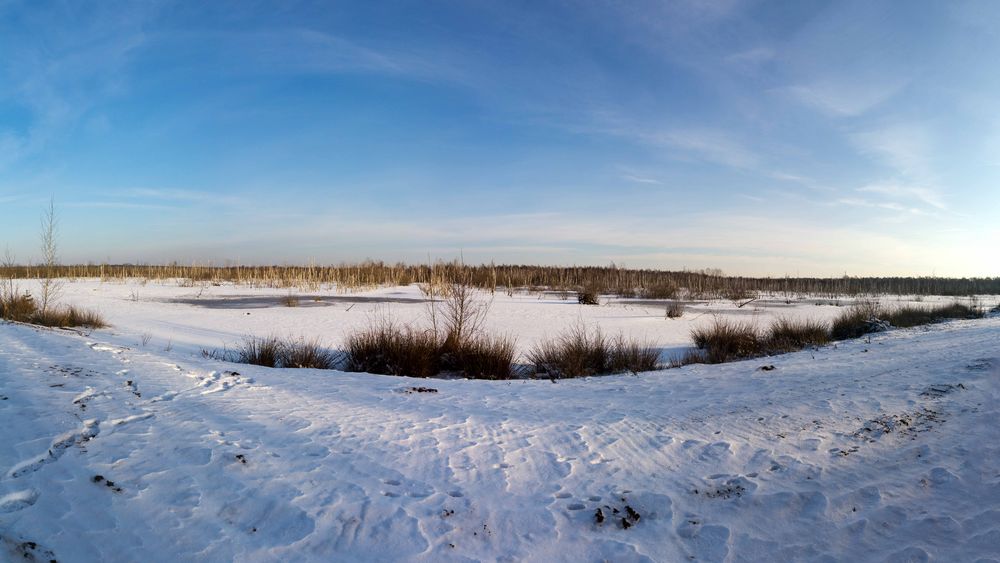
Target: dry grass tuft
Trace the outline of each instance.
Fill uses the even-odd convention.
[[[791,351],[796,351],[811,346],[821,346],[830,342],[830,327],[826,322],[811,320],[798,321],[785,318],[780,318],[772,322],[767,333],[766,342],[764,346],[769,354]]]
[[[234,350],[225,349],[218,351],[203,350],[202,355],[208,358],[224,361],[235,362],[274,368],[292,368],[335,369],[338,357],[336,353],[323,347],[315,340],[286,341],[274,336],[261,337],[245,336]]]
[[[961,303],[956,302],[931,308],[915,306],[904,306],[891,310],[885,315],[885,319],[894,327],[910,327],[933,323],[951,319],[964,319],[981,318],[984,314],[980,308]]]
[[[860,337],[878,330],[883,326],[880,317],[884,316],[884,310],[877,301],[865,300],[853,304],[832,321],[831,336],[833,340],[842,340]]]
[[[504,380],[513,377],[512,368],[515,356],[515,344],[513,340],[505,336],[495,337],[481,335],[463,342],[456,348],[452,347],[446,352],[442,353],[442,369],[454,371],[472,379]]]
[[[588,305],[599,305],[599,292],[593,288],[586,288],[578,292],[577,299],[579,304]]]
[[[737,320],[725,319],[717,317],[709,327],[694,328],[691,333],[692,339],[696,347],[704,352],[705,363],[720,363],[762,355],[765,351],[764,342],[755,323]]]
[[[243,340],[237,347],[234,353],[236,362],[269,367],[279,367],[282,355],[283,344],[276,336],[260,337],[247,336]]]
[[[528,355],[528,360],[535,365],[536,372],[545,374],[551,378],[570,378],[626,372],[636,372],[656,370],[659,353],[654,347],[627,340],[622,335],[610,340],[603,335],[599,328],[589,329],[581,323],[553,341],[540,343]]]
[[[904,328],[934,323],[950,319],[962,319],[981,318],[984,314],[980,307],[957,302],[931,307],[905,305],[890,310],[873,301],[862,301],[852,306],[833,321],[831,333],[834,340],[841,340],[860,337],[870,333],[885,329],[889,326]]]
[[[716,318],[711,326],[692,329],[692,339],[698,350],[674,361],[675,366],[687,363],[722,363],[736,360],[795,351],[811,346],[825,345],[830,339],[829,327],[825,323],[817,321],[799,321],[783,318],[773,321],[766,331],[761,331],[754,323],[728,319]]]
[[[432,331],[414,329],[408,326],[398,326],[389,320],[381,320],[366,329],[349,336],[346,346],[348,371],[390,375],[418,377],[430,377],[440,373],[440,346],[437,334]]]
[[[37,312],[37,306],[30,294],[13,292],[9,295],[4,295],[0,300],[0,318],[11,321],[18,322],[30,322],[31,317]]]
[[[288,368],[324,369],[335,369],[338,362],[338,354],[323,347],[315,340],[307,340],[301,339],[295,342],[288,342],[283,345],[281,356],[281,366]]]
[[[98,312],[73,306],[54,307],[50,305],[47,309],[43,310],[29,293],[15,293],[0,297],[0,318],[10,321],[33,324],[41,326],[59,328],[70,328],[79,327],[95,329],[110,326]]]
[[[678,292],[678,288],[675,284],[669,283],[659,283],[643,288],[641,294],[644,299],[676,299]]]
[[[672,319],[680,318],[683,316],[684,308],[683,303],[676,301],[672,301],[668,306],[666,310],[666,317]]]
[[[609,351],[609,356],[606,368],[608,373],[618,373],[629,372],[636,373],[657,370],[659,362],[659,352],[655,347],[626,339],[623,335],[619,334],[610,342]]]

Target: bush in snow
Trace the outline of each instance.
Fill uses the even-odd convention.
[[[672,299],[676,298],[678,292],[678,288],[676,285],[669,283],[660,283],[643,288],[641,294],[643,298],[650,299]]]
[[[611,339],[606,338],[598,327],[592,330],[581,324],[573,328],[555,340],[541,343],[528,353],[528,360],[534,365],[537,372],[553,378],[568,378],[627,372],[636,372],[656,370],[659,352],[653,347],[628,340],[621,336]]]
[[[892,326],[901,327],[909,327],[938,322],[948,319],[960,319],[979,318],[983,316],[983,312],[977,307],[956,302],[950,304],[929,308],[913,306],[903,306],[889,312],[885,315],[886,319]]]
[[[99,313],[73,306],[65,306],[59,307],[51,305],[46,309],[42,309],[29,293],[14,293],[0,297],[0,318],[10,321],[28,323],[48,327],[69,328],[73,327],[96,328],[103,328],[109,326]]]
[[[599,305],[599,292],[593,288],[586,288],[578,292],[577,298],[579,303],[585,305]]]
[[[349,336],[346,343],[347,371],[363,372],[388,375],[402,375],[414,377],[428,377],[436,375],[440,372],[439,342],[436,332],[427,330],[418,330],[408,326],[399,326],[388,320],[382,320],[365,329]]]
[[[677,301],[672,301],[668,306],[666,310],[666,317],[672,319],[679,318],[683,316],[684,307],[682,303]]]
[[[30,318],[36,313],[37,307],[33,299],[30,294],[13,292],[8,295],[3,295],[0,299],[0,318],[11,321],[20,322],[30,322]]]
[[[885,311],[877,301],[869,300],[857,302],[841,313],[838,317],[833,320],[831,330],[831,337],[835,340],[842,340],[860,337],[873,332],[884,330],[884,322],[881,318]]]
[[[826,323],[818,321],[800,321],[784,318],[777,319],[763,332],[754,323],[729,319],[716,318],[711,326],[695,328],[692,332],[692,339],[698,350],[692,351],[682,358],[675,360],[671,365],[683,365],[687,363],[721,363],[742,359],[795,351],[811,346],[823,345],[830,341],[830,329]]]
[[[326,369],[335,369],[337,362],[337,354],[321,346],[317,341],[301,339],[295,342],[287,342],[283,344],[280,354],[280,363],[282,367],[291,368]]]
[[[240,343],[235,351],[236,361],[243,363],[268,367],[278,367],[279,365],[283,346],[280,340],[276,336],[260,337],[254,337],[248,336]]]
[[[692,330],[691,334],[693,342],[698,349],[703,351],[702,359],[708,363],[719,363],[762,355],[766,352],[765,344],[755,324],[743,321],[726,319],[717,317],[709,327],[698,327]]]
[[[949,319],[960,319],[979,318],[983,316],[982,310],[978,307],[956,302],[935,307],[903,306],[890,310],[883,307],[874,301],[862,301],[852,306],[833,321],[832,330],[832,339],[839,340],[861,337],[867,334],[884,330],[892,326],[905,328],[938,322]]]
[[[768,330],[764,347],[769,354],[799,350],[811,346],[817,346],[827,344],[830,340],[830,327],[827,322],[808,320],[798,321],[785,318],[781,318],[773,321]]]
[[[301,339],[297,341],[284,341],[275,336],[262,337],[246,336],[234,350],[212,351],[205,350],[201,353],[206,357],[214,359],[275,368],[294,368],[335,369],[337,361],[337,354],[320,346],[318,342]]]

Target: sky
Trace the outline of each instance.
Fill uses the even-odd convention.
[[[1000,2],[679,0],[238,2],[0,0],[0,241],[21,263],[39,260],[39,221],[47,204],[55,201],[62,262],[305,264],[374,260],[418,262],[461,257],[467,262],[608,265],[676,270],[718,268],[729,274],[785,276],[899,275],[999,276],[1000,259]]]

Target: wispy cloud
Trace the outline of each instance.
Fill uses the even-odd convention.
[[[447,58],[420,54],[420,49],[412,47],[408,49],[363,43],[357,40],[333,33],[304,28],[276,28],[265,30],[229,31],[193,31],[185,34],[186,40],[213,45],[214,53],[226,62],[229,72],[314,73],[332,73],[361,72],[385,74],[434,75],[444,74],[447,67],[443,62]]]
[[[638,176],[630,174],[626,174],[621,177],[624,179],[631,182],[645,184],[661,185],[664,183],[654,178]]]
[[[69,208],[130,209],[147,209],[156,210],[175,209],[174,206],[155,204],[130,202],[116,201],[74,201],[59,205]]]
[[[200,203],[223,206],[239,206],[248,204],[249,200],[245,197],[228,195],[222,193],[214,192],[179,189],[134,188],[120,192],[123,197],[142,199],[147,199],[176,202]]]
[[[776,50],[771,47],[765,47],[761,46],[734,53],[725,57],[725,61],[732,64],[743,67],[756,67],[766,62],[773,60],[776,56]]]
[[[95,8],[93,21],[66,23],[67,14],[56,10],[49,12],[43,10],[22,18],[16,32],[0,39],[0,49],[5,50],[0,66],[0,99],[5,97],[30,110],[32,118],[28,129],[17,131],[0,129],[0,166],[7,166],[44,149],[50,142],[75,125],[79,118],[101,101],[121,90],[123,72],[131,56],[143,42],[142,24],[156,8],[152,3],[127,8]],[[106,13],[114,9],[114,17]]]
[[[619,121],[618,125],[598,127],[598,132],[626,138],[636,143],[658,149],[665,149],[668,157],[699,160],[736,168],[752,168],[760,161],[758,155],[749,149],[725,131],[709,129],[652,129],[647,126],[629,126]]]
[[[857,191],[877,194],[907,200],[916,201],[928,206],[941,210],[947,210],[948,208],[941,194],[934,190],[929,188],[894,184],[874,184],[859,188]]]
[[[907,207],[895,202],[876,202],[861,198],[841,198],[835,202],[839,204],[858,207],[864,207],[884,209],[892,211],[904,212],[916,215],[926,215],[927,213],[919,208]]]
[[[852,136],[854,142],[864,154],[874,157],[899,175],[913,179],[928,180],[931,175],[930,166],[932,150],[932,136],[927,126],[916,123],[899,123],[885,127],[859,132]]]
[[[903,89],[910,80],[901,78],[893,80],[871,82],[866,80],[846,78],[826,78],[815,82],[790,86],[784,89],[792,98],[803,104],[820,110],[830,115],[845,117],[855,117],[866,113],[889,100]]]
[[[898,123],[884,127],[853,134],[852,139],[862,154],[876,160],[891,171],[892,179],[872,182],[857,189],[858,192],[880,196],[886,200],[906,206],[919,205],[941,211],[947,211],[949,207],[938,185],[938,179],[933,166],[933,157],[935,146],[930,128],[920,123]]]
[[[752,168],[760,161],[758,155],[736,140],[728,133],[722,131],[701,129],[702,130],[684,130],[668,131],[653,135],[651,139],[664,145],[687,152],[707,161],[737,168]]]

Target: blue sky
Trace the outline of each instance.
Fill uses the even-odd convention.
[[[23,261],[38,259],[38,219],[50,197],[56,198],[63,261],[323,263],[365,259],[424,261],[431,258],[547,264],[608,264],[671,269],[717,267],[729,273],[780,275],[1000,275],[1000,72],[1000,2],[751,1],[401,2],[57,2],[0,0],[0,240]]]

